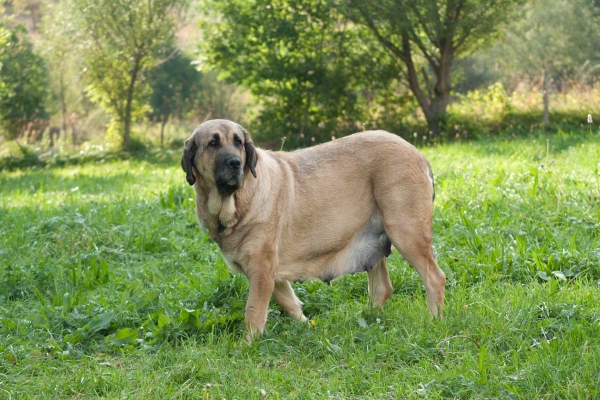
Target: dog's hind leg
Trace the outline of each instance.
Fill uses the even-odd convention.
[[[302,314],[302,307],[303,303],[297,298],[288,280],[284,280],[282,281],[276,281],[273,294],[277,302],[288,316],[298,319],[302,322],[306,322],[307,318]]]
[[[392,287],[386,265],[386,258],[384,257],[377,263],[375,267],[367,272],[368,276],[368,291],[372,305],[375,307],[383,308],[385,302],[392,294]]]
[[[396,224],[390,224],[386,226],[386,232],[395,247],[399,250],[402,255],[415,269],[419,274],[426,290],[429,309],[434,316],[442,315],[444,303],[444,293],[446,280],[444,272],[440,269],[435,259],[431,245],[431,234],[426,234],[422,228],[403,221]],[[431,232],[431,228],[425,228],[425,231]]]
[[[403,256],[416,270],[419,274],[426,290],[428,301],[428,305],[431,312],[434,316],[443,315],[444,299],[444,294],[446,279],[444,272],[439,267],[435,259],[431,245],[416,245],[412,244],[404,245],[400,244],[399,250]]]
[[[380,203],[386,233],[394,246],[399,250],[402,255],[415,269],[419,273],[427,293],[429,309],[434,316],[441,315],[443,311],[445,286],[446,280],[444,272],[440,269],[435,259],[432,248],[432,228],[433,206],[430,194],[417,191],[406,191],[387,196],[386,201]]]

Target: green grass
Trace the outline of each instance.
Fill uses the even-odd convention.
[[[191,191],[178,164],[178,152],[151,159],[104,160],[77,165],[6,171],[0,174],[0,398],[239,398],[285,398],[592,398],[600,396],[600,137],[581,132],[515,139],[484,140],[423,149],[436,173],[435,245],[438,261],[448,278],[445,317],[436,321],[428,317],[423,287],[416,273],[396,252],[389,259],[394,295],[380,314],[368,308],[366,274],[344,277],[328,286],[316,280],[293,285],[313,326],[287,319],[275,303],[270,306],[266,335],[249,346],[243,340],[243,316],[247,290],[246,278],[229,274],[216,246],[196,225]]]

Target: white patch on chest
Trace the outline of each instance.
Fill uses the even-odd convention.
[[[236,209],[235,200],[233,195],[225,196],[220,195],[216,187],[214,187],[209,191],[207,206],[209,215],[214,216],[218,216],[221,223],[227,228],[233,227],[238,221],[236,214]]]
[[[222,207],[219,214],[219,218],[222,224],[227,228],[234,226],[237,222],[236,213],[236,207],[234,197],[233,195],[229,195],[231,196],[224,197],[222,201]]]
[[[214,215],[212,216],[218,215],[222,207],[222,199],[216,187],[213,187],[210,191],[208,197],[207,207],[208,209],[209,215]]]

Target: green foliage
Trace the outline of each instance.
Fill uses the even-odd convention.
[[[208,2],[211,19],[205,19],[201,27],[208,33],[202,47],[210,65],[223,71],[222,77],[247,87],[259,98],[262,106],[257,122],[264,139],[286,136],[293,147],[308,144],[307,136],[315,136],[320,141],[335,134],[342,135],[375,126],[395,127],[415,110],[415,102],[407,101],[406,88],[410,88],[434,136],[438,136],[445,123],[445,113],[450,101],[452,63],[454,59],[468,54],[491,40],[522,0],[504,0],[490,4],[484,1],[464,0],[442,4],[428,1],[404,1],[340,2],[323,0],[311,1],[257,1]]]
[[[500,45],[495,47],[492,54],[504,68],[512,74],[518,73],[533,79],[540,78],[542,68],[547,68],[558,85],[567,86],[574,80],[579,83],[591,83],[591,78],[599,75],[597,66],[600,61],[598,40],[600,36],[600,24],[598,20],[600,13],[600,4],[584,0],[569,1],[565,0],[553,1],[539,0],[530,3],[525,11],[522,19],[515,22],[506,34],[506,40]]]
[[[8,138],[14,138],[24,133],[29,123],[41,119],[45,119],[49,117],[45,107],[48,99],[48,73],[44,60],[35,52],[23,26],[18,26],[11,30],[3,24],[0,24],[0,124]]]
[[[161,149],[157,147],[148,147],[139,138],[133,137],[130,151],[125,151],[110,143],[98,144],[85,144],[79,147],[77,152],[61,150],[42,152],[41,148],[16,142],[9,142],[3,146],[3,150],[0,154],[0,170],[9,171],[21,169],[34,169],[43,168],[48,169],[68,166],[92,164],[101,164],[118,160],[127,160],[133,158],[146,160],[150,162],[161,162],[176,155],[180,156],[182,139],[174,149]]]
[[[161,63],[152,70],[148,77],[152,91],[150,103],[152,110],[149,114],[150,119],[159,122],[166,121],[171,117],[182,118],[186,113],[192,109],[196,100],[196,95],[202,89],[201,76],[193,64],[193,59],[185,54],[177,54],[177,55]]]
[[[87,70],[85,77],[89,83],[88,92],[91,99],[96,102],[113,117],[109,130],[121,137],[125,148],[129,148],[131,124],[140,118],[150,110],[146,102],[151,92],[146,76],[147,72],[161,59],[167,58],[173,42],[175,22],[173,12],[185,5],[185,2],[174,0],[153,1],[149,3],[137,0],[104,0],[100,1],[80,0],[71,0],[71,8],[74,13],[73,23],[78,28],[75,40],[83,53]]]
[[[184,54],[178,54],[161,63],[150,72],[148,78],[152,93],[150,100],[150,104],[152,111],[148,114],[149,120],[161,123],[161,144],[164,144],[164,126],[170,118],[174,117],[181,118],[187,113],[194,109],[198,102],[197,97],[202,89],[201,75],[193,65],[193,59]]]
[[[357,24],[365,26],[382,48],[389,52],[391,56],[404,66],[404,81],[415,97],[428,123],[429,129],[434,137],[440,135],[446,125],[446,111],[450,101],[450,94],[452,87],[452,66],[455,59],[465,56],[482,47],[496,36],[500,28],[526,0],[502,0],[491,2],[484,0],[461,0],[441,2],[426,0],[376,0],[370,1],[346,0],[343,8],[346,15]]]
[[[48,5],[49,1],[47,0],[11,0],[4,2],[8,5],[10,4],[13,15],[25,16],[29,18],[31,25],[33,31],[36,31],[39,23]]]
[[[329,140],[333,134],[342,135],[361,130],[364,123],[369,123],[370,111],[379,106],[377,94],[397,95],[398,83],[394,82],[393,65],[387,57],[367,40],[361,40],[365,30],[348,23],[331,0],[274,1],[255,0],[249,1],[208,1],[207,6],[212,14],[201,22],[207,38],[201,45],[209,65],[222,71],[221,78],[248,87],[260,103],[260,111],[256,122],[259,139],[276,139],[285,135],[292,146],[308,145],[311,137],[316,137],[318,141]],[[211,17],[214,13],[220,17],[216,20]]]

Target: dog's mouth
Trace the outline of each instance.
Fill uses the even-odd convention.
[[[215,181],[218,192],[222,195],[230,195],[241,187],[241,174],[232,172],[226,173],[219,174],[215,177]]]

